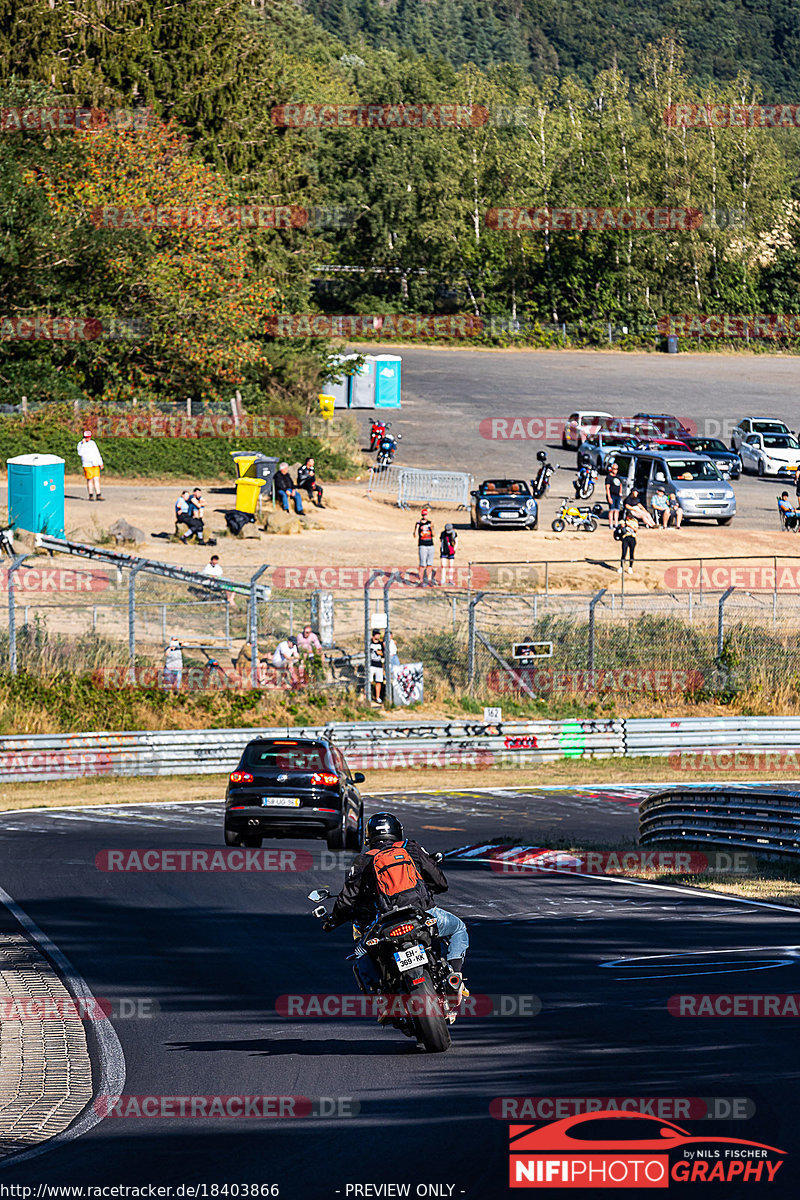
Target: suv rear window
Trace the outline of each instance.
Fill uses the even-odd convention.
[[[292,772],[315,772],[328,770],[325,748],[311,743],[272,743],[263,745],[257,744],[247,747],[243,767]]]

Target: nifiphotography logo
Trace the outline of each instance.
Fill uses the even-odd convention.
[[[710,1135],[694,1135],[675,1123],[625,1111],[609,1109],[588,1114],[575,1115],[540,1126],[510,1125],[510,1187],[563,1188],[669,1188],[674,1183],[772,1183],[784,1162],[785,1151],[751,1140]]]

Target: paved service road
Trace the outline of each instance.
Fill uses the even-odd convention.
[[[508,474],[529,478],[536,472],[536,451],[547,447],[552,461],[575,467],[575,453],[561,450],[559,439],[491,441],[481,436],[479,423],[489,417],[531,417],[565,419],[573,410],[595,408],[626,417],[638,411],[666,412],[696,422],[700,432],[730,442],[729,431],[746,414],[774,416],[785,421],[795,433],[798,428],[797,394],[800,383],[800,358],[791,357],[641,354],[559,351],[475,351],[404,347],[399,351],[403,360],[403,406],[392,427],[404,435],[397,461],[411,465],[469,471],[479,478]],[[738,504],[737,526],[776,530],[775,497],[786,484],[744,476],[734,484]],[[572,495],[570,476],[554,477],[551,496]]]
[[[370,1019],[286,1019],[276,1013],[276,999],[286,994],[350,993],[347,930],[323,936],[305,896],[313,886],[338,887],[342,870],[325,870],[322,843],[266,843],[267,848],[313,851],[317,868],[300,872],[110,872],[97,869],[95,856],[108,849],[218,849],[221,845],[221,803],[0,814],[5,888],[82,974],[97,998],[109,998],[127,1064],[127,1096],[307,1096],[360,1105],[358,1115],[294,1120],[112,1118],[28,1164],[0,1166],[0,1184],[279,1184],[283,1198],[334,1200],[351,1184],[412,1183],[453,1186],[432,1195],[484,1198],[506,1195],[508,1124],[489,1115],[490,1102],[508,1096],[746,1098],[756,1110],[748,1120],[688,1120],[678,1106],[676,1122],[698,1132],[755,1139],[791,1152],[769,1196],[790,1196],[798,1181],[798,1041],[792,1019],[679,1019],[669,1015],[666,1001],[677,992],[800,992],[798,917],[783,911],[660,888],[570,876],[502,876],[485,867],[452,863],[448,903],[468,920],[472,941],[467,973],[473,994],[540,997],[540,1015],[466,1017],[455,1024],[453,1048],[445,1055],[423,1055],[395,1030],[382,1030]],[[446,849],[494,836],[630,839],[635,831],[637,789],[474,793],[372,799],[370,810],[391,805],[431,849]],[[143,1016],[120,1017],[121,1001],[138,1001]],[[759,1189],[729,1187],[724,1196],[762,1195]]]

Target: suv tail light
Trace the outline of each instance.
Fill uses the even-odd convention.
[[[339,782],[338,776],[336,774],[328,773],[314,773],[311,778],[311,784],[313,785],[317,784],[329,787],[337,786]]]
[[[236,771],[230,774],[229,779],[231,783],[251,783],[255,781],[253,775],[247,772],[242,772]]]
[[[398,926],[389,931],[389,936],[394,937],[412,932],[414,925],[409,923]]]

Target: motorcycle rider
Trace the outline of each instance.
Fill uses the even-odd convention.
[[[416,891],[421,905],[436,919],[439,933],[447,947],[447,957],[451,972],[451,988],[456,994],[458,1003],[465,992],[463,985],[463,963],[470,942],[464,921],[451,913],[434,905],[433,896],[448,890],[447,880],[432,856],[418,842],[404,839],[403,827],[397,817],[387,811],[372,816],[367,823],[366,839],[369,850],[361,853],[352,864],[329,917],[323,923],[322,929],[328,933],[348,920],[366,932],[382,910],[374,864],[374,852],[397,846],[407,851],[417,871]],[[368,987],[377,985],[378,979],[375,967],[364,946],[364,933],[355,949],[359,975]]]

